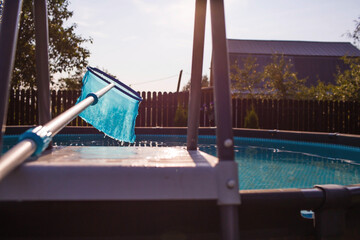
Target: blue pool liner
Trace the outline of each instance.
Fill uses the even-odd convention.
[[[116,85],[113,88],[99,99],[97,104],[90,106],[79,115],[82,119],[110,137],[118,140],[133,143],[135,140],[135,123],[138,112],[139,105],[142,99],[138,93],[118,80],[96,68],[88,67],[88,70],[85,74],[82,81],[83,84],[81,94],[77,101],[77,103],[85,99],[89,94],[94,93],[105,87],[112,82]]]

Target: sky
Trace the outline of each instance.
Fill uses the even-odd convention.
[[[192,47],[195,5],[195,0],[86,0],[70,0],[70,8],[74,13],[69,23],[77,23],[76,33],[84,37],[89,37],[93,38],[93,44],[85,44],[91,53],[88,65],[105,69],[124,83],[131,86],[135,91],[151,91],[172,92],[176,91],[179,72],[183,69],[182,87],[189,81],[191,72]],[[355,28],[354,20],[360,16],[360,0],[304,0],[300,1],[288,0],[224,0],[226,21],[226,30],[227,38],[234,39],[279,40],[323,41],[352,42],[344,35]],[[203,75],[209,75],[211,52],[211,38],[210,11],[208,6],[206,26]]]

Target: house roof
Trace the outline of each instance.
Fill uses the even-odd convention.
[[[287,55],[315,56],[336,56],[338,57],[346,55],[349,56],[360,57],[360,50],[353,45],[349,42],[321,42],[299,41],[284,41],[262,40],[242,40],[228,39],[228,49],[229,53],[256,54],[272,54],[277,53]]]

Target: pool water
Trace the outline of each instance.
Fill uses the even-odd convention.
[[[235,158],[238,164],[240,189],[265,189],[288,188],[310,188],[317,184],[334,184],[347,185],[360,183],[360,148],[318,143],[295,142],[291,141],[234,137],[235,145],[234,149],[235,153]],[[131,144],[117,141],[100,134],[94,134],[90,135],[58,135],[53,139],[53,144],[57,146],[102,146],[153,147],[186,146],[186,136],[162,135],[137,135],[137,139],[135,143]],[[199,136],[199,149],[212,155],[216,156],[216,140],[214,136]],[[16,143],[18,136],[5,136],[4,140],[3,153]]]

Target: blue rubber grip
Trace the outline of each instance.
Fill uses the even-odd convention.
[[[29,139],[35,142],[36,146],[36,149],[32,156],[39,156],[48,146],[52,139],[51,134],[46,128],[42,126],[37,126],[39,127],[33,128],[28,130],[19,137],[19,141],[21,141],[25,139]]]
[[[86,98],[90,96],[91,96],[94,98],[94,102],[90,105],[96,105],[98,101],[98,96],[94,93],[91,93],[87,94]]]

